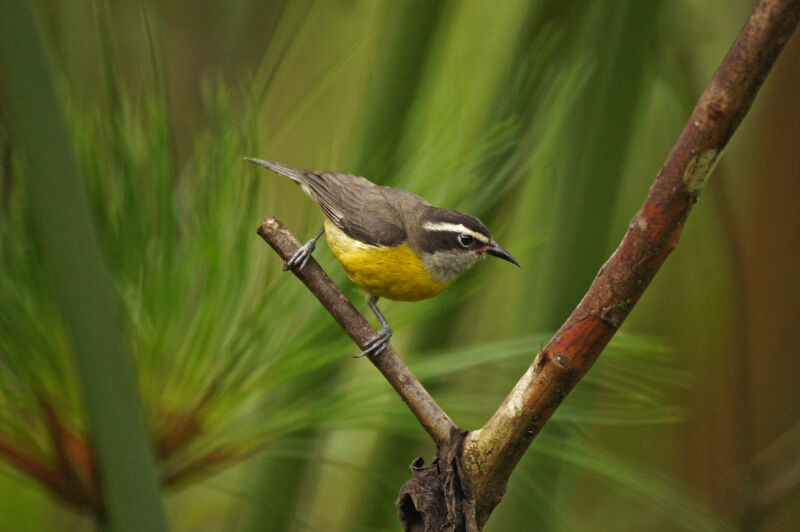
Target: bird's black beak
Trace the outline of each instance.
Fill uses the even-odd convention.
[[[507,261],[519,267],[518,262],[514,259],[512,255],[492,240],[486,252],[489,254]]]

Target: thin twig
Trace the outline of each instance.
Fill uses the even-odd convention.
[[[581,302],[538,356],[495,414],[483,428],[468,435],[463,452],[465,466],[478,503],[478,521],[482,526],[503,495],[508,478],[524,452],[563,399],[588,370],[627,316],[678,241],[683,225],[705,182],[727,143],[745,115],[777,56],[794,30],[800,17],[800,0],[762,0],[758,4],[698,102],[689,120],[662,168],[646,200],[634,217],[619,247],[602,268]]]
[[[377,355],[367,355],[370,360],[394,388],[438,446],[444,446],[449,443],[451,431],[457,427],[400,359],[391,347],[387,347],[383,352]],[[308,288],[362,350],[376,332],[326,274],[312,256],[307,264],[298,271],[292,271]],[[281,222],[273,217],[269,217],[259,226],[257,233],[286,261],[295,253],[301,245]]]

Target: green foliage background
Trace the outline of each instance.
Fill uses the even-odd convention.
[[[432,443],[368,362],[349,358],[357,350],[254,232],[266,214],[278,215],[300,239],[313,234],[322,218],[293,184],[241,160],[246,154],[305,168],[350,171],[480,216],[524,268],[488,260],[431,302],[381,304],[396,333],[392,344],[460,427],[477,428],[485,421],[578,300],[625,230],[702,89],[748,15],[750,1],[464,1],[79,2],[70,0],[33,2],[82,173],[97,236],[120,305],[125,342],[137,366],[140,397],[156,442],[185,427],[189,440],[158,460],[171,530],[398,530],[393,501],[414,457],[432,457]],[[784,53],[689,220],[683,240],[610,347],[537,439],[515,474],[486,530],[720,530],[739,526],[753,493],[744,472],[754,456],[798,420],[799,334],[794,323],[800,289],[797,203],[800,46],[796,37]],[[0,196],[0,435],[47,459],[53,455],[36,392],[47,395],[68,427],[85,432],[87,417],[69,336],[32,221],[37,194],[31,167],[6,117],[17,103],[4,98],[0,126],[3,162]],[[91,530],[91,520],[59,504],[40,485],[4,464],[0,478],[0,530]],[[760,516],[765,530],[789,530],[799,525],[800,500],[796,494]],[[315,256],[355,301],[361,298],[322,245]]]

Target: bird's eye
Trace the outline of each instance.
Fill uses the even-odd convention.
[[[462,234],[457,237],[457,238],[460,245],[465,248],[469,248],[472,244],[474,240],[474,238],[470,235],[466,234]]]

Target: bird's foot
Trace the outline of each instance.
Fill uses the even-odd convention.
[[[302,246],[286,261],[282,269],[283,271],[292,270],[298,270],[303,268],[306,264],[314,251],[316,244],[316,239],[313,239]]]
[[[354,356],[354,358],[359,358],[368,355],[379,355],[388,345],[393,332],[388,326],[384,326],[377,332],[375,336],[366,343],[363,350],[360,354]]]

